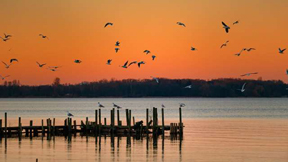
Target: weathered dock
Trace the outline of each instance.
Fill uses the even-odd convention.
[[[37,126],[33,125],[33,120],[30,120],[30,126],[23,126],[21,121],[21,117],[18,118],[18,126],[8,127],[7,124],[8,117],[6,112],[4,115],[4,128],[2,125],[2,119],[0,119],[0,140],[3,138],[18,137],[20,141],[23,136],[32,138],[34,137],[43,136],[41,137],[47,136],[48,138],[52,136],[66,136],[71,137],[72,135],[76,136],[78,134],[85,136],[98,136],[105,135],[122,136],[135,136],[137,140],[141,138],[145,135],[152,134],[154,138],[160,135],[165,135],[165,131],[169,131],[171,135],[176,136],[180,136],[181,139],[183,135],[183,130],[184,126],[182,122],[182,111],[180,106],[179,111],[179,122],[174,123],[170,123],[170,125],[165,125],[164,116],[164,108],[161,109],[162,120],[161,124],[158,124],[158,113],[157,108],[153,107],[153,119],[149,121],[149,109],[146,109],[146,119],[145,126],[142,120],[136,122],[135,117],[132,118],[131,110],[125,109],[126,117],[126,126],[120,118],[120,113],[119,109],[116,111],[117,115],[115,115],[115,109],[114,108],[110,110],[110,123],[108,126],[106,117],[102,121],[101,113],[101,109],[95,110],[95,118],[93,121],[89,121],[88,117],[86,117],[85,121],[81,120],[81,123],[77,124],[76,120],[73,120],[73,118],[66,118],[63,123],[63,125],[56,125],[55,118],[51,119],[49,118],[45,121],[42,119],[41,125]],[[115,116],[117,117],[117,123],[115,120]],[[133,123],[131,123],[131,119],[133,119]]]

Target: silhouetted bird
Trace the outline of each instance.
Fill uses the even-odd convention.
[[[255,48],[254,48],[249,48],[245,51],[251,52],[249,51],[256,50]]]
[[[180,22],[177,22],[178,25],[186,27],[184,23]]]
[[[108,59],[106,64],[109,65],[111,65],[112,59]]]
[[[157,82],[158,83],[159,83],[159,79],[155,77],[151,76],[151,78]]]
[[[47,64],[41,64],[38,62],[36,62],[40,68],[41,68]]]
[[[6,34],[4,32],[4,37],[7,38],[12,37],[12,35]]]
[[[245,90],[245,87],[246,83],[243,84],[241,89],[236,89],[238,90],[242,92],[242,94]]]
[[[120,49],[119,48],[115,48],[115,52],[117,53]]]
[[[226,33],[228,33],[230,28],[231,27],[227,26],[223,21],[222,23],[224,30],[225,28]]]
[[[152,60],[155,60],[156,56],[154,55],[152,55]]]
[[[128,67],[132,65],[137,63],[137,61],[132,61],[134,62],[130,62],[128,66]]]
[[[248,73],[241,75],[242,77],[245,76],[249,76],[254,74],[258,74],[258,72],[253,72],[255,73]]]
[[[194,47],[191,47],[191,51],[193,51],[198,50]]]
[[[239,22],[239,20],[238,20],[234,22],[233,25],[240,23]]]
[[[287,48],[283,49],[280,48],[278,49],[280,54],[284,54],[284,52],[286,49]]]
[[[138,66],[140,69],[141,64],[145,64],[145,62],[143,61],[139,62],[138,61]]]
[[[12,58],[11,60],[10,58],[10,63],[14,62],[12,61],[18,62],[18,60],[14,58]]]
[[[105,29],[108,25],[113,26],[113,23],[109,22],[105,24],[104,27]]]
[[[121,109],[123,107],[119,107],[121,106],[114,104],[116,103],[113,103],[113,107],[118,108],[116,109]]]
[[[2,63],[6,66],[4,67],[8,69],[12,64],[9,64],[9,65],[2,61]]]
[[[45,39],[45,38],[49,40],[50,39],[46,36],[42,34],[40,34],[38,35],[44,39]]]
[[[105,106],[103,106],[99,101],[98,104],[99,108],[105,108]]]
[[[0,78],[3,80],[11,75],[4,76],[0,75]]]
[[[151,53],[149,50],[144,50],[144,53],[148,54]]]
[[[81,63],[82,61],[77,59],[73,61],[75,62],[73,63]]]
[[[127,60],[123,66],[120,67],[124,68],[127,68],[128,61]]]
[[[68,111],[67,110],[67,114],[68,118],[73,117],[74,117],[74,115]]]
[[[118,40],[115,44],[115,46],[120,46],[120,42]]]
[[[224,46],[228,46],[227,45],[229,41],[230,40],[227,41],[223,44],[222,44],[220,48],[223,48]]]
[[[5,43],[8,39],[9,41],[9,38],[4,38],[0,37]]]

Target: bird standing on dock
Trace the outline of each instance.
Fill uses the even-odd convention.
[[[73,117],[74,117],[74,115],[68,111],[67,110],[67,114],[68,118]]]
[[[103,106],[99,101],[98,104],[99,108],[105,108],[105,106]]]

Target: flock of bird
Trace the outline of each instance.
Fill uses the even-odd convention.
[[[120,65],[119,67],[127,69],[128,68],[134,64],[137,64],[139,68],[147,63],[143,61],[133,61],[129,62],[128,59],[122,66]],[[12,64],[13,66],[13,63],[19,62],[17,58],[12,58],[9,63],[2,61],[6,69],[9,69]],[[233,55],[240,56],[244,51],[249,52],[250,52],[257,49],[250,47],[248,48],[242,48],[239,53]],[[12,35],[4,33],[4,37],[0,36],[1,39],[5,42],[11,39]],[[226,24],[227,23],[222,22],[223,27],[226,33],[230,33],[231,27]],[[45,69],[47,69],[54,72],[58,70],[61,66],[49,66]],[[118,53],[120,49],[120,42],[116,40],[115,47],[115,52]],[[154,61],[156,57],[156,55],[152,55],[150,50],[145,49],[147,50],[142,51],[147,55],[151,53],[152,61]],[[45,64],[47,63],[40,63],[36,61],[36,63],[40,69],[47,65]],[[248,73],[241,75],[241,77],[253,75],[258,74],[258,72],[254,72],[252,73]],[[48,36],[43,34],[39,34],[40,38],[49,40]],[[241,92],[245,92],[245,89],[246,83],[244,83],[241,89],[236,89]],[[105,28],[109,26],[113,26],[113,22],[108,22],[104,25],[104,29]],[[221,49],[227,46],[229,42],[229,40],[228,40],[220,46]],[[280,54],[284,54],[285,49],[279,48],[278,51]],[[74,63],[78,64],[82,63],[82,61],[78,59],[74,59]],[[186,27],[185,23],[180,22],[175,23],[180,26]],[[4,76],[0,75],[0,79],[4,80],[11,75],[8,75]],[[157,83],[159,83],[159,79],[153,76],[150,77]],[[111,65],[112,63],[112,59],[108,59],[106,63],[107,65]],[[189,89],[193,88],[192,87],[192,85],[188,85],[183,88]],[[190,51],[194,51],[198,50],[196,48],[192,46]],[[234,22],[233,21],[233,25],[239,24],[239,20],[238,20]],[[287,69],[287,73],[288,75],[288,71]]]

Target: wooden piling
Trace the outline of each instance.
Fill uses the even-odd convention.
[[[135,125],[135,117],[133,115],[133,125]]]
[[[3,136],[2,123],[2,119],[0,119],[0,139],[1,141]]]
[[[68,135],[71,136],[72,134],[72,119],[70,118],[68,118]]]
[[[20,125],[22,125],[21,121],[21,117],[19,117],[18,120],[18,136],[19,140],[21,140],[22,134],[22,126]]]
[[[33,124],[33,120],[30,120],[30,132],[29,130],[30,135],[30,139],[32,139],[32,130]]]
[[[95,110],[95,119],[94,132],[95,137],[98,133],[97,129],[98,125],[98,112],[99,111]]]
[[[99,109],[99,135],[101,136],[102,123],[101,120],[101,109]]]
[[[165,134],[164,125],[164,108],[162,108],[162,132],[163,138]]]
[[[57,119],[53,118],[53,122],[52,135],[55,136],[56,126],[56,120]]]
[[[126,125],[129,126],[129,113],[128,109],[125,109],[126,113]]]
[[[130,109],[129,111],[129,133],[131,133],[131,121],[132,117],[131,119],[132,114]]]
[[[88,117],[86,117],[86,134],[88,134],[88,129],[89,131],[88,127],[89,125],[88,121]]]
[[[118,108],[117,113],[117,125],[120,126],[120,110]]]
[[[38,159],[36,159],[36,162],[38,162]]]
[[[149,109],[146,109],[146,134],[150,133],[149,132],[149,123],[148,125],[149,121]]]
[[[76,120],[72,121],[74,122],[74,135],[78,134],[77,133],[77,127]]]
[[[157,112],[157,108],[153,107],[153,136],[156,136],[157,134],[157,120],[156,122],[157,118],[156,120],[157,116],[156,118]]]
[[[7,112],[5,112],[5,141],[7,138]]]
[[[104,124],[106,127],[107,122],[106,124],[106,118],[104,118]]]
[[[46,119],[47,129],[47,136],[51,135],[50,134],[49,123],[49,119]]]
[[[42,137],[46,136],[45,135],[44,122],[43,118],[41,122],[42,126],[41,129],[42,127]]]
[[[182,137],[183,134],[183,129],[182,116],[182,110],[180,106],[179,111],[179,132]]]

